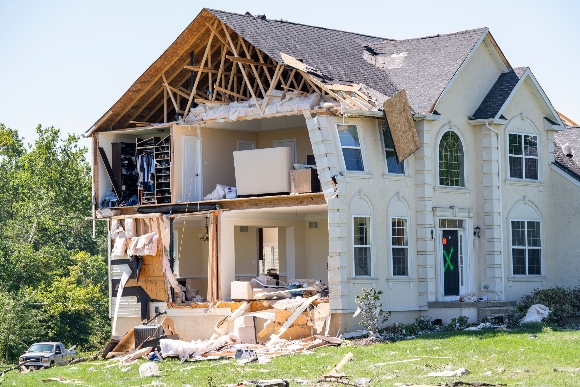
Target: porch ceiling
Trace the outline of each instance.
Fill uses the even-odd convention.
[[[222,215],[223,218],[250,219],[259,220],[290,220],[322,220],[327,218],[328,208],[326,204],[319,204],[317,205],[285,207],[253,209],[237,210],[225,212]]]

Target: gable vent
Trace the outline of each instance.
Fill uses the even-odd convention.
[[[309,229],[318,229],[318,222],[309,222]]]

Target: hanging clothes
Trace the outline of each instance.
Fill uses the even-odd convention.
[[[144,152],[139,155],[138,159],[139,173],[139,182],[141,189],[147,192],[154,192],[154,185],[155,163],[155,158],[153,153],[149,152]]]

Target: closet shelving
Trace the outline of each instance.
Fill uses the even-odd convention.
[[[138,161],[140,155],[146,154],[154,160],[150,170],[150,175],[146,178],[148,184],[140,186],[139,195],[141,205],[154,204],[165,204],[171,202],[171,163],[170,140],[170,135],[163,137],[136,138],[136,158]],[[138,165],[138,171],[142,166]]]

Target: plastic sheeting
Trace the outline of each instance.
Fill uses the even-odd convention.
[[[216,351],[222,348],[231,346],[239,339],[235,334],[231,333],[232,334],[220,336],[216,338],[203,341],[189,342],[179,340],[165,339],[160,340],[161,353],[166,357],[177,356],[183,360],[191,357],[195,358],[212,351]]]
[[[550,311],[549,308],[541,304],[533,304],[528,310],[525,317],[519,323],[527,323],[540,322],[549,315]]]

